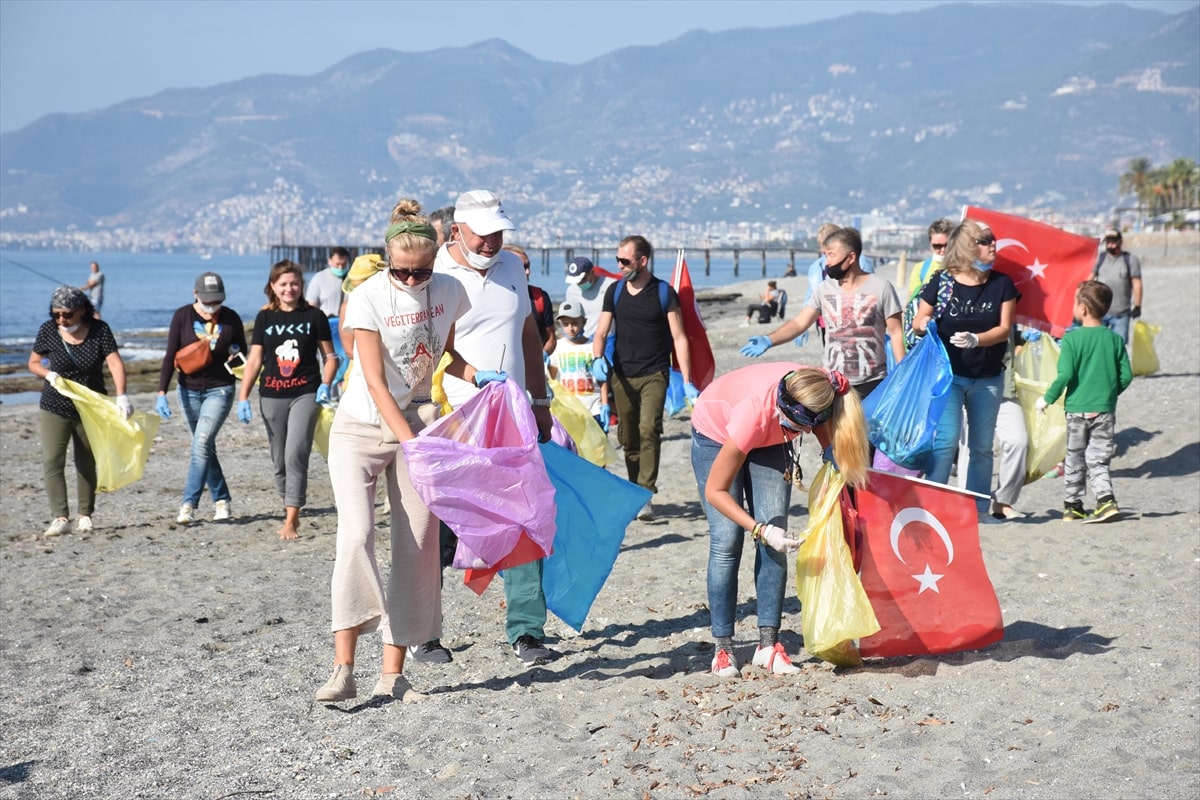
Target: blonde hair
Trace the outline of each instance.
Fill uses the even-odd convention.
[[[974,265],[978,257],[977,239],[991,229],[981,223],[969,218],[964,220],[949,234],[943,265],[948,274],[964,274],[977,276],[982,274]]]
[[[869,457],[869,447],[866,422],[859,397],[852,387],[843,394],[838,395],[827,374],[822,370],[814,368],[794,370],[786,384],[786,390],[793,399],[815,412],[830,408],[832,414],[826,424],[830,433],[835,461],[847,485],[854,487],[864,486],[868,480]]]
[[[831,223],[824,223],[818,227],[816,236],[818,249],[822,249],[827,238],[841,227]]]
[[[410,232],[403,232],[395,235],[387,242],[387,253],[389,257],[393,251],[414,251],[418,253],[427,254],[431,259],[435,256],[437,248],[436,241]],[[421,207],[417,200],[409,198],[402,198],[394,206],[389,219],[389,226],[403,222],[426,225],[430,224],[426,217],[420,215]]]

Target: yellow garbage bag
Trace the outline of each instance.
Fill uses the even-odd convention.
[[[431,400],[440,407],[440,416],[449,416],[453,410],[443,386],[445,370],[452,361],[450,354],[444,352],[441,358],[432,378]]]
[[[317,419],[313,444],[319,454],[328,459],[329,437],[331,428],[335,414],[335,409],[327,405],[322,404]]]
[[[160,420],[156,415],[135,411],[127,421],[113,400],[82,385],[59,376],[53,386],[60,394],[72,400],[81,418],[95,460],[97,472],[97,492],[111,492],[141,479],[148,458],[150,444],[158,432]]]
[[[796,579],[805,648],[814,656],[840,666],[861,666],[861,658],[855,641],[880,631],[880,626],[854,567],[850,550],[844,538],[842,516],[839,498],[845,484],[840,474],[827,462],[818,472],[811,485],[809,496],[809,525],[801,536],[804,540],[797,554]]]
[[[603,467],[616,461],[617,455],[607,435],[580,400],[565,389],[556,381],[547,380],[554,396],[551,405],[551,413],[567,431],[575,443],[579,455],[595,465]]]
[[[1040,339],[1025,344],[1014,357],[1013,362],[1018,403],[1021,407],[1026,427],[1028,442],[1025,483],[1030,483],[1050,474],[1065,457],[1067,432],[1063,397],[1046,408],[1044,413],[1037,412],[1036,400],[1042,396],[1056,378],[1060,347],[1051,337],[1043,335]]]
[[[1148,375],[1160,371],[1160,364],[1154,346],[1154,339],[1162,330],[1161,326],[1145,322],[1138,318],[1134,323],[1131,364],[1133,375]]]

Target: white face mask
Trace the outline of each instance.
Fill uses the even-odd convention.
[[[467,247],[462,239],[457,240],[461,251],[468,263],[468,265],[477,270],[486,270],[496,263],[499,258],[499,253],[489,258],[473,252]]]
[[[210,315],[215,315],[223,304],[219,303],[213,305],[203,304],[205,303],[199,303],[199,308],[202,313]]]
[[[68,333],[73,333],[78,330],[81,326],[82,322],[78,322],[68,326],[59,326],[62,331]]]
[[[398,289],[410,295],[415,295],[424,291],[433,278],[422,282],[410,285],[406,283],[392,279],[392,284]]]

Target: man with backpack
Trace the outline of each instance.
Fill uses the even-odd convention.
[[[1112,290],[1112,301],[1108,312],[1103,321],[1106,326],[1121,337],[1128,347],[1130,340],[1130,320],[1140,317],[1143,291],[1140,260],[1135,256],[1123,250],[1123,237],[1118,229],[1108,229],[1103,238],[1105,253],[1101,253],[1091,278],[1105,284]]]
[[[620,242],[616,258],[623,276],[606,293],[593,340],[593,377],[598,384],[608,381],[619,420],[618,437],[623,449],[629,480],[654,492],[658,475],[665,400],[669,382],[672,348],[675,352],[689,403],[699,397],[699,391],[691,381],[690,353],[677,294],[670,286],[653,275],[649,268],[653,250],[648,239],[637,235],[626,237]],[[616,329],[611,356],[606,358],[606,341],[615,321]],[[652,505],[648,502],[638,514],[639,519],[652,519]]]

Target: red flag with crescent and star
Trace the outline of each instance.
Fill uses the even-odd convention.
[[[1015,322],[1047,331],[1059,338],[1072,323],[1075,291],[1080,282],[1089,278],[1096,264],[1099,244],[1097,239],[1070,233],[1049,225],[1021,217],[966,205],[963,216],[987,224],[997,238],[994,268],[1010,277],[1021,295],[1016,304]]]
[[[700,314],[687,264],[682,249],[677,255],[677,262],[673,274],[672,285],[679,297],[684,330],[688,340],[692,383],[701,390],[707,387],[715,377],[715,360],[704,323]],[[678,363],[678,358],[673,355],[674,361]]]
[[[868,486],[856,490],[858,517],[863,530],[861,580],[882,629],[877,633],[860,641],[860,651],[863,657],[917,656],[983,648],[1003,638],[1003,619],[996,594],[987,573],[980,546],[975,495],[944,485],[872,470]]]

